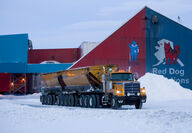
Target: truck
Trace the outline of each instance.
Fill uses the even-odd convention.
[[[146,94],[145,87],[140,88],[140,82],[138,82],[133,73],[128,69],[127,71],[119,70],[119,67],[116,65],[99,65],[97,66],[91,66],[71,69],[63,71],[56,72],[54,73],[42,74],[41,77],[42,86],[41,91],[42,95],[40,96],[40,100],[43,105],[48,105],[71,106],[77,106],[89,108],[93,108],[110,107],[114,109],[118,109],[123,105],[135,105],[135,109],[141,109],[144,102],[146,102]]]

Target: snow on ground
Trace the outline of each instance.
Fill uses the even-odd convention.
[[[161,76],[147,73],[147,74],[139,79],[141,85],[146,87],[148,99],[146,104],[144,104],[143,109],[137,110],[132,106],[123,106],[123,108],[118,110],[106,109],[92,109],[76,107],[67,107],[43,105],[39,102],[39,98],[40,94],[36,94],[25,96],[0,96],[0,133],[13,133],[17,132],[22,133],[38,133],[42,132],[51,133],[55,132],[74,133],[82,132],[83,133],[126,133],[130,132],[137,133],[192,133],[192,91],[187,89],[183,88],[177,83],[172,80],[169,80]]]

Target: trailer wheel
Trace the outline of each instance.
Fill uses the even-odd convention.
[[[61,106],[64,106],[64,100],[65,96],[63,95],[60,96],[61,104],[60,102]]]
[[[74,95],[74,106],[78,106],[79,105],[78,100],[78,96],[76,95]]]
[[[59,95],[58,98],[58,105],[61,106],[62,106],[62,95]]]
[[[48,97],[49,96],[45,95],[44,100],[45,105],[48,105]]]
[[[84,100],[84,107],[87,107],[85,108],[89,107],[89,95],[85,95]]]
[[[52,100],[52,95],[49,95],[47,96],[48,102],[47,101],[48,105],[52,105],[53,99]]]
[[[42,104],[43,99],[42,101],[43,96],[40,96],[40,101]]]
[[[69,98],[68,103],[69,101],[69,106],[74,106],[74,97],[72,94],[70,96],[69,94]]]
[[[111,107],[114,109],[118,109],[120,106],[120,104],[119,104],[117,99],[114,95],[111,100]]]
[[[80,107],[84,107],[84,95],[80,95],[80,97],[79,101]]]
[[[59,105],[59,96],[57,94],[56,99],[56,100],[55,104],[58,105]]]
[[[69,97],[70,96],[66,95],[64,97],[64,104],[65,106],[69,106]]]
[[[56,103],[56,96],[54,95],[52,95],[52,105],[55,105]]]
[[[141,109],[143,104],[141,101],[142,100],[137,100],[136,104],[135,105],[136,110],[137,109]]]
[[[95,95],[90,95],[89,98],[88,102],[88,106],[91,108],[95,108],[96,106],[96,99]]]
[[[99,95],[95,95],[96,97],[96,108],[100,108],[101,106],[101,99]]]
[[[42,104],[45,105],[45,95],[43,95],[42,98]]]

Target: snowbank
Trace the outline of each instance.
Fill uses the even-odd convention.
[[[39,93],[33,93],[35,94],[23,95],[0,95],[0,99],[30,99],[28,98],[33,99],[34,99],[38,98],[38,100],[41,94]]]
[[[147,102],[154,101],[167,101],[171,100],[188,99],[192,99],[192,91],[188,89],[182,87],[176,82],[172,79],[168,79],[161,75],[151,74],[152,73],[147,73],[139,79],[140,83],[141,83],[141,87],[145,87],[146,88],[147,98]]]

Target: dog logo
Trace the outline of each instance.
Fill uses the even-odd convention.
[[[178,56],[180,53],[180,49],[179,45],[175,45],[175,46],[174,48],[173,42],[165,39],[162,39],[156,43],[159,45],[154,47],[158,50],[154,53],[154,54],[158,61],[158,63],[157,63],[152,66],[157,66],[163,63],[164,64],[170,65],[178,63],[182,68],[184,65],[180,59],[179,60]]]

